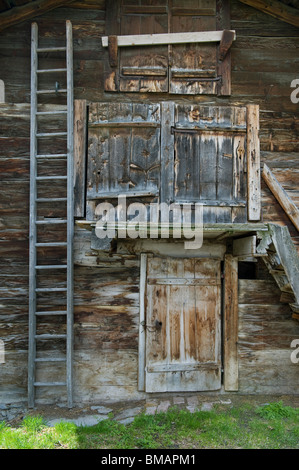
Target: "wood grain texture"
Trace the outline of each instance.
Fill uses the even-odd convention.
[[[248,105],[247,108],[247,170],[248,212],[248,221],[259,221],[261,217],[261,201],[260,178],[260,155],[259,132],[259,106],[255,105]]]
[[[86,155],[87,133],[87,105],[86,100],[75,100],[74,103],[74,217],[84,217],[85,211],[85,193],[86,189],[85,184],[86,176]]]
[[[145,383],[147,392],[172,391],[185,391],[214,390],[220,387],[220,307],[220,282],[219,261],[212,260],[163,258],[148,258],[147,283],[146,345],[146,372]],[[151,283],[151,279],[158,279],[159,283]]]
[[[238,381],[238,259],[230,255],[226,255],[224,263],[224,273],[225,277],[224,292],[224,372],[224,387],[226,391],[238,391],[239,386]]]

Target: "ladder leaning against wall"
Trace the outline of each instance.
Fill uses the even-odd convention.
[[[55,393],[62,388],[67,399],[68,406],[72,408],[73,316],[73,202],[73,57],[72,24],[66,21],[66,45],[62,47],[40,47],[38,39],[38,27],[36,23],[32,23],[31,52],[31,120],[30,143],[30,209],[29,232],[29,336],[28,381],[28,407],[34,407],[38,388],[39,397],[43,397],[42,390],[50,392],[48,387],[54,387]],[[39,67],[42,61],[47,62],[47,56],[58,55],[65,65],[61,68]],[[47,239],[50,233],[54,234],[56,230],[62,230],[64,240]],[[58,124],[51,132],[42,128],[47,119]],[[51,77],[47,81],[55,85],[42,90],[40,83],[46,77]],[[57,138],[65,147],[63,152],[55,152]],[[61,203],[66,214],[62,216],[61,207],[56,217],[55,210]],[[57,185],[61,185],[65,194],[62,198],[57,191]],[[63,133],[58,123],[61,118],[65,119]],[[60,346],[52,352],[51,347],[56,340]],[[66,82],[63,88],[59,88],[59,80]],[[64,252],[55,258],[56,249]],[[51,97],[51,106],[47,106],[47,97]],[[51,211],[44,209],[52,205]],[[55,107],[55,98],[59,105]],[[47,249],[51,254],[47,256]]]

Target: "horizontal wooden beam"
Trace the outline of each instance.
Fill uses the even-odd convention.
[[[194,43],[220,42],[223,35],[223,31],[205,31],[203,32],[196,32],[174,33],[156,34],[134,35],[117,36],[117,43],[118,47],[138,46],[161,45],[175,44]],[[105,35],[102,39],[102,43],[103,47],[108,47],[109,41],[109,37]],[[235,31],[229,31],[234,35],[234,39],[236,38]]]
[[[0,31],[1,31],[9,27],[43,14],[49,11],[67,4],[74,2],[74,0],[35,0],[37,1],[32,1],[24,5],[18,6],[11,9],[0,14]]]
[[[299,231],[299,210],[295,204],[288,195],[284,189],[280,184],[274,175],[266,164],[264,164],[263,173],[262,171],[262,176],[267,185],[285,212],[293,223],[297,230]]]
[[[240,2],[255,8],[280,20],[293,25],[299,28],[299,10],[286,4],[281,1],[275,0],[239,0]]]

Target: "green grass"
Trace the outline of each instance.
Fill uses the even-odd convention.
[[[110,418],[100,422],[95,426],[90,427],[78,426],[72,423],[61,422],[50,428],[41,416],[33,417],[27,416],[18,427],[12,427],[0,421],[0,449],[214,449],[219,448],[240,449],[299,449],[299,409],[286,406],[281,402],[276,402],[260,407],[246,405],[225,409],[217,407],[211,411],[202,411],[191,413],[186,410],[171,409],[166,413],[161,413],[154,415],[139,414],[131,424],[124,425]]]

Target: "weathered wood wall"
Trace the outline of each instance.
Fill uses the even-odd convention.
[[[30,37],[30,20],[0,32],[0,77],[5,83],[7,105],[0,105],[0,168],[1,174],[0,197],[0,338],[5,340],[6,364],[0,364],[0,401],[26,400],[27,390],[28,268],[29,170]],[[90,252],[90,232],[78,231],[76,238],[75,301],[75,400],[95,401],[111,397],[135,398],[137,394],[138,323],[139,307],[139,261],[135,253],[110,257]],[[256,103],[260,105],[260,132],[262,161],[267,163],[294,201],[299,205],[298,114],[299,105],[291,102],[291,81],[298,77],[298,61],[299,33],[298,29],[268,16],[235,0],[231,1],[231,27],[236,30],[237,38],[232,47],[232,97],[180,96],[177,101],[183,103],[193,101],[213,105]],[[298,326],[291,318],[288,306],[278,303],[279,293],[273,280],[240,280],[239,310],[240,314],[240,392],[298,393],[298,370],[289,360],[291,340],[299,336]],[[101,44],[101,36],[105,34],[105,0],[72,3],[72,8],[59,8],[36,19],[45,45],[63,45],[66,19],[70,19],[73,25],[74,41],[74,74],[75,98],[91,101],[132,101],[151,102],[174,99],[168,94],[150,95],[112,94],[104,93],[104,71],[106,56]],[[263,220],[288,225],[294,241],[299,246],[299,235],[263,182]],[[57,65],[48,56],[47,63],[51,67]],[[54,129],[54,122],[48,121],[49,129]],[[53,260],[60,254],[53,251]]]
[[[290,355],[293,350],[289,347],[293,338],[297,338],[299,334],[299,324],[291,319],[289,304],[280,302],[281,293],[274,280],[269,277],[262,279],[249,280],[239,279],[239,336],[238,341],[239,363],[239,392],[253,394],[257,393],[274,394],[297,394],[299,382],[297,364],[292,363]]]

